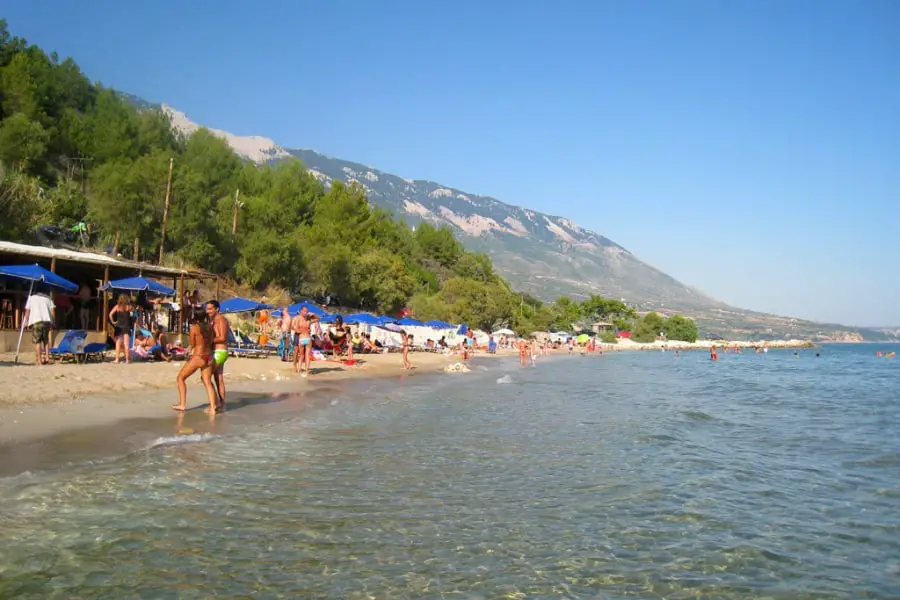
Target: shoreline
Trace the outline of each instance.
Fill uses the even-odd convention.
[[[159,417],[175,415],[171,407],[177,400],[175,378],[184,362],[117,364],[107,362],[92,364],[58,364],[36,367],[32,364],[5,367],[16,370],[16,384],[0,390],[0,445],[42,437],[75,427],[94,426],[112,419]],[[445,367],[462,360],[456,356],[433,353],[416,353],[410,357],[414,367],[411,371],[403,370],[400,354],[364,355],[354,367],[325,361],[312,363],[311,376],[306,378],[294,373],[292,364],[276,358],[231,358],[226,364],[226,384],[229,407],[243,397],[256,395],[277,396],[311,393],[324,386],[359,380],[377,380],[395,377],[406,377],[443,372]],[[207,404],[199,373],[188,379],[188,414],[201,411]],[[492,359],[506,354],[486,355]]]
[[[312,364],[312,376],[303,378],[293,372],[292,364],[276,358],[231,358],[226,365],[228,408],[225,415],[212,418],[203,413],[207,401],[198,374],[188,381],[188,411],[180,414],[170,409],[177,399],[175,378],[183,363],[137,363],[129,365],[111,363],[59,364],[37,367],[33,364],[0,365],[0,373],[14,374],[10,385],[0,388],[0,477],[55,467],[62,464],[125,454],[152,446],[155,440],[177,436],[208,435],[256,415],[312,408],[342,392],[377,384],[383,381],[442,374],[448,366],[462,361],[459,355],[417,352],[410,357],[415,369],[404,371],[399,354],[362,355],[354,367],[326,361]],[[624,341],[619,344],[601,346],[604,353],[664,350],[707,351],[713,342],[676,342],[645,344]],[[518,360],[518,351],[506,349],[494,354],[478,353],[468,363],[470,368],[496,359]],[[780,342],[766,345],[774,349],[813,347],[809,342]],[[542,357],[544,361],[569,355],[564,348]],[[727,342],[728,347],[752,347],[756,345],[746,342]]]
[[[89,394],[75,399],[57,399],[0,406],[0,478],[17,476],[24,473],[52,471],[69,465],[119,457],[182,441],[199,441],[226,433],[232,428],[253,421],[270,419],[326,405],[338,395],[363,397],[375,387],[391,380],[437,376],[445,373],[444,367],[457,362],[457,357],[422,353],[410,357],[415,369],[408,371],[402,369],[399,354],[381,355],[381,364],[323,371],[306,378],[286,376],[280,379],[226,380],[228,387],[227,412],[211,417],[205,413],[206,401],[198,376],[188,381],[188,412],[172,411],[175,369],[166,369],[172,383],[165,388],[147,388],[126,392]],[[470,369],[489,360],[508,358],[508,354],[479,356],[468,362]],[[286,371],[293,373],[291,364],[272,359],[272,365],[283,365]],[[243,359],[247,361],[261,362],[266,359]],[[126,369],[126,365],[113,365],[118,369]]]

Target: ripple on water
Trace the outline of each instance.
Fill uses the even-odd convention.
[[[503,369],[432,379],[412,378],[395,387],[368,389],[365,403],[348,398],[297,417],[231,428],[229,435],[158,447],[113,461],[1,481],[0,597],[47,598],[206,597],[467,598],[581,597],[698,598],[890,598],[896,592],[900,555],[900,519],[897,515],[898,415],[895,379],[869,376],[873,366],[848,350],[848,358],[828,357],[832,369],[784,354],[729,356],[715,365],[696,355],[625,355],[557,360],[514,373],[515,385],[495,385]]]

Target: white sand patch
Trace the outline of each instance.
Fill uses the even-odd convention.
[[[420,216],[428,218],[433,218],[434,216],[429,209],[420,203],[414,202],[408,200],[404,200],[404,209],[407,213],[420,215]]]
[[[507,217],[503,220],[510,227],[506,230],[513,234],[521,237],[528,236],[529,232],[519,220],[512,217]]]
[[[456,198],[464,201],[474,205],[475,204],[472,199],[464,194],[456,194]]]
[[[316,179],[321,182],[330,182],[332,178],[329,176],[316,169],[310,168],[308,170],[309,174],[313,176]]]
[[[290,157],[289,153],[270,139],[259,136],[238,136],[222,130],[206,128],[215,136],[225,140],[236,154],[249,159],[257,163],[263,163],[272,159]],[[174,128],[189,136],[201,127],[189,119],[186,114],[166,105],[162,105],[162,109],[170,118]]]
[[[445,188],[439,188],[429,193],[429,197],[430,196],[434,198],[448,197],[452,197],[455,193],[453,191]]]
[[[375,173],[371,171],[367,171],[364,176],[366,180],[370,181],[371,182],[375,182],[379,181],[379,177]]]
[[[479,236],[486,232],[493,230],[505,231],[507,229],[498,224],[494,219],[477,215],[473,215],[466,217],[457,214],[445,206],[440,206],[440,212],[441,216],[448,220],[465,232],[474,236]]]
[[[353,178],[356,178],[360,176],[360,174],[354,170],[348,167],[343,167],[342,170],[344,173]]]
[[[550,231],[559,238],[566,242],[574,244],[579,242],[570,234],[558,225],[550,220],[548,217],[543,217],[546,222],[548,230]]]
[[[582,233],[585,231],[573,222],[567,219],[563,218],[559,218],[558,222],[562,227],[566,228],[571,231],[578,233]]]

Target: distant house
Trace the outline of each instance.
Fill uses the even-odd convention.
[[[593,324],[591,328],[595,333],[608,332],[614,330],[614,326],[612,323],[600,321]]]

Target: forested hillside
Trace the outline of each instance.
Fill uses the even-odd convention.
[[[224,141],[202,128],[185,137],[174,129],[165,113],[152,108],[139,110],[114,91],[92,83],[72,59],[62,59],[9,34],[5,21],[0,21],[0,238],[28,242],[39,225],[68,226],[84,221],[90,229],[92,243],[138,260],[157,261],[162,249],[168,261],[182,262],[233,278],[253,287],[282,286],[297,295],[332,294],[348,306],[390,314],[410,305],[419,318],[439,318],[486,328],[509,326],[523,333],[555,327],[583,326],[600,317],[626,319],[621,325],[630,326],[635,314],[622,304],[595,296],[579,304],[564,298],[550,305],[514,291],[496,274],[488,256],[465,251],[450,228],[422,224],[414,230],[385,211],[371,208],[363,187],[335,182],[326,189],[297,159],[262,166],[240,159]],[[163,235],[165,200],[170,164],[172,168],[170,206]]]

